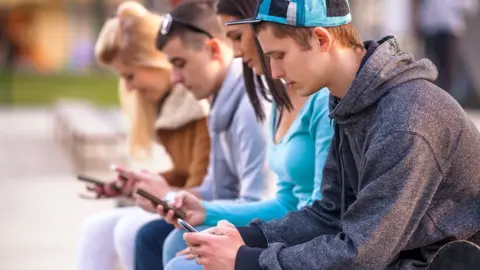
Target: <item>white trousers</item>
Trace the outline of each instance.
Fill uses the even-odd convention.
[[[116,270],[118,261],[124,270],[134,270],[134,256],[136,235],[138,230],[145,224],[152,220],[161,218],[158,214],[149,213],[138,207],[134,207],[116,208],[93,216],[84,221],[80,242],[79,252],[77,260],[77,270]]]

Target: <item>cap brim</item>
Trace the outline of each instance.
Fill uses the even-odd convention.
[[[254,24],[262,22],[262,20],[254,18],[250,18],[252,19],[239,20],[231,21],[225,23],[226,26],[236,25],[245,24]]]

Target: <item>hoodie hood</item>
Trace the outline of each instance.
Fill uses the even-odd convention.
[[[183,85],[177,84],[173,89],[162,105],[159,115],[155,123],[155,129],[168,129],[166,130],[176,129],[185,125],[193,121],[201,119],[206,117],[209,111],[209,105],[207,100],[202,100],[198,101]]]
[[[367,54],[357,75],[345,96],[340,101],[331,95],[330,108],[330,117],[340,124],[347,124],[355,120],[361,113],[377,103],[390,89],[399,85],[414,80],[423,79],[434,81],[437,77],[438,71],[431,61],[427,59],[415,60],[412,54],[408,53],[400,52],[398,43],[395,37],[389,36],[377,42],[365,42]],[[370,53],[368,51],[373,46],[374,51]]]
[[[211,127],[215,132],[221,132],[226,130],[230,124],[241,101],[246,95],[243,74],[243,65],[241,59],[234,59],[230,65],[226,74],[226,76],[220,89],[214,98],[212,105],[210,117]]]

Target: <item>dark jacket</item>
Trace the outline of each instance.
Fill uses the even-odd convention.
[[[336,124],[335,135],[324,170],[322,186],[323,198],[312,205],[279,220],[268,222],[255,221],[248,226],[239,229],[246,244],[255,248],[242,246],[237,254],[236,269],[309,269],[424,269],[440,245],[452,239],[469,239],[480,230],[480,133],[461,107],[452,97],[432,83],[436,78],[437,72],[431,61],[424,59],[416,62],[411,54],[400,52],[397,41],[390,37],[378,42],[366,43],[368,52],[363,65],[347,93],[341,101],[331,98],[331,116]]]

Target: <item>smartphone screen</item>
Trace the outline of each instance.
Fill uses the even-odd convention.
[[[200,232],[197,230],[192,226],[185,221],[179,218],[177,221],[178,224],[186,230],[190,232]]]

